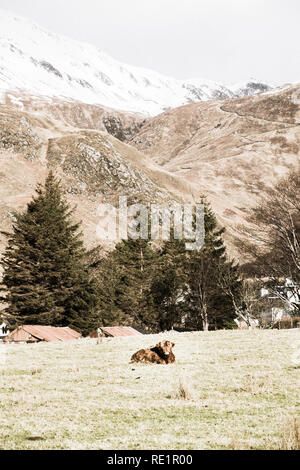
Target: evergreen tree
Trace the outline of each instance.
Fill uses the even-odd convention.
[[[238,272],[233,264],[227,261],[226,250],[223,240],[224,229],[218,229],[215,216],[210,206],[205,203],[205,212],[204,216],[205,228],[205,238],[204,245],[200,251],[191,252],[188,274],[188,291],[186,307],[188,312],[187,319],[187,323],[194,328],[199,329],[207,330],[211,327],[217,328],[224,327],[231,325],[234,317],[234,308],[231,299],[224,290],[220,281],[220,274],[226,270],[231,269],[231,279],[232,285],[236,285],[237,290],[239,285]]]
[[[120,325],[139,326],[153,331],[157,329],[157,314],[151,302],[151,295],[150,290],[157,263],[157,253],[151,249],[151,245],[148,241],[141,239],[135,240],[129,239],[118,242],[113,251],[105,254],[103,248],[98,247],[94,252],[89,252],[92,258],[90,264],[91,269],[96,283],[99,300],[99,316],[100,324],[106,326]]]
[[[157,261],[157,255],[152,249],[148,240],[138,239],[139,240],[128,239],[118,243],[113,254],[113,261],[116,267],[117,265],[118,279],[115,292],[116,304],[117,309],[125,313],[127,320],[136,325],[140,325],[151,329],[155,328],[157,321],[155,312],[151,309],[150,295],[150,291],[153,275]]]
[[[119,265],[114,258],[114,252],[111,252],[107,258],[101,260],[101,261],[97,267],[95,275],[99,300],[99,315],[100,325],[107,326],[122,325],[126,326],[131,324],[131,318],[128,318],[125,312],[121,310],[118,300],[117,294],[120,290],[121,281]]]
[[[182,307],[184,303],[184,297],[186,289],[187,250],[186,252],[184,241],[174,239],[172,236],[169,241],[165,241],[159,253],[159,258],[155,274],[151,288],[152,304],[158,315],[158,322],[159,330],[170,330],[175,324],[180,322],[183,312]]]
[[[152,249],[148,240],[138,239],[139,240],[128,239],[118,243],[113,251],[97,266],[95,274],[98,289],[100,318],[103,325],[112,325],[116,324],[141,326],[150,329],[154,329],[157,322],[154,311],[151,304],[150,289],[154,271],[157,260],[157,255]]]
[[[85,253],[80,231],[80,224],[72,222],[73,211],[65,200],[60,184],[50,171],[44,186],[38,185],[37,194],[28,205],[24,213],[16,214],[12,234],[6,234],[8,238],[8,244],[1,264],[4,270],[3,283],[6,293],[5,298],[9,305],[7,311],[11,323],[15,325],[34,323],[39,324],[48,324],[54,326],[70,326],[86,333],[96,319],[97,300],[95,291],[83,261]]]
[[[216,275],[217,283],[217,287],[214,298],[213,307],[213,324],[216,329],[227,328],[231,328],[235,327],[234,319],[238,317],[238,306],[242,304],[244,285],[240,275],[240,269],[239,264],[234,261],[226,259],[228,257],[222,257],[218,263]]]

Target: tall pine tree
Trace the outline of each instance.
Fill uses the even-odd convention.
[[[158,315],[158,326],[160,331],[165,330],[169,330],[175,325],[181,322],[181,318],[183,314],[183,308],[186,291],[186,274],[188,259],[184,241],[175,239],[172,234],[171,239],[164,242],[159,252],[158,262],[151,288],[151,294],[153,306]]]
[[[100,261],[94,270],[95,280],[98,292],[99,304],[99,325],[108,326],[122,325],[126,326],[132,324],[133,319],[127,316],[125,312],[122,309],[122,304],[118,298],[118,294],[121,288],[121,280],[119,264],[115,259],[114,252],[110,252],[108,256]]]
[[[80,232],[80,223],[73,223],[72,219],[73,211],[65,200],[60,183],[50,171],[44,186],[38,185],[36,190],[37,194],[28,205],[24,213],[16,214],[12,234],[6,234],[8,238],[8,244],[1,263],[4,269],[3,284],[6,293],[5,297],[8,304],[6,311],[12,325],[31,324],[46,324],[54,326],[70,326],[84,333],[88,331],[96,322],[97,314],[97,298],[93,284],[90,280],[84,262],[85,251]]]
[[[129,239],[118,242],[115,248],[106,258],[102,260],[94,270],[94,274],[97,284],[99,300],[101,324],[106,325],[130,325],[139,326],[153,330],[157,324],[156,314],[152,308],[150,296],[150,289],[157,260],[157,254],[152,249],[148,240],[139,239],[137,240]]]
[[[223,240],[223,234],[226,229],[218,229],[216,218],[209,204],[205,203],[205,211],[204,215],[205,229],[205,240],[202,249],[191,253],[188,274],[188,291],[186,307],[188,312],[187,319],[187,323],[194,328],[199,329],[207,330],[212,327],[216,329],[231,326],[235,315],[235,310],[231,298],[224,289],[221,280],[221,274],[230,271],[230,276],[227,276],[230,281],[232,287],[232,291],[238,296],[238,291],[241,285],[237,266],[227,260],[226,249]]]
[[[152,329],[155,327],[157,321],[155,312],[152,309],[149,301],[151,284],[157,260],[157,254],[152,249],[149,240],[138,239],[138,240],[129,239],[122,241],[117,245],[113,255],[115,265],[118,266],[118,283],[116,287],[116,304],[119,310],[123,311],[128,319],[132,324],[139,325]]]

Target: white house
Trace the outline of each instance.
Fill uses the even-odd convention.
[[[1,323],[3,324],[0,324],[0,341],[4,339],[10,332],[6,324],[5,323]]]
[[[283,315],[290,316],[288,311],[292,312],[300,303],[300,287],[294,284],[293,280],[286,278],[284,285],[280,286],[276,286],[273,290],[273,292],[270,292],[269,289],[263,288],[261,290],[261,297],[266,297],[270,299],[280,299],[286,302],[287,307],[286,309],[274,309],[274,312],[271,313],[280,318],[280,310]]]

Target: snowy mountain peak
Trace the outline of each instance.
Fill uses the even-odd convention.
[[[0,9],[0,90],[22,90],[34,95],[39,95],[99,104],[113,108],[127,111],[138,112],[148,115],[156,115],[167,109],[202,100],[231,98],[254,94],[258,92],[270,90],[272,88],[267,84],[252,80],[248,82],[228,87],[216,82],[201,79],[179,80],[145,69],[124,64],[115,60],[93,45],[82,43],[48,31],[29,20],[15,15],[5,10]]]

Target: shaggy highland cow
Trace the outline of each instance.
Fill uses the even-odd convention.
[[[136,352],[131,358],[131,363],[140,362],[145,363],[168,364],[175,362],[175,357],[172,351],[172,349],[176,344],[169,341],[163,341],[148,349],[142,349]]]

